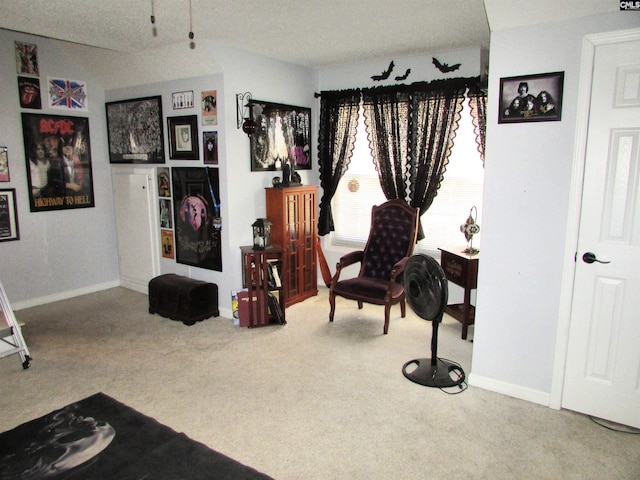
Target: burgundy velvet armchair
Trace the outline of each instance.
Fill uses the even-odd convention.
[[[388,333],[391,306],[400,303],[402,318],[406,315],[405,293],[402,281],[402,275],[405,265],[412,253],[417,239],[419,212],[417,208],[412,208],[404,200],[391,200],[372,208],[370,234],[364,250],[354,251],[343,256],[337,264],[335,274],[331,280],[329,297],[330,305],[330,323],[334,318],[336,296],[358,301],[358,309],[363,308],[363,303],[385,305],[384,335]],[[358,277],[340,280],[340,275],[343,268],[361,262]]]

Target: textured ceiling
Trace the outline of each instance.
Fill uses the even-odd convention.
[[[310,67],[318,67],[384,58],[393,55],[410,55],[489,45],[489,24],[493,30],[530,23],[576,17],[617,10],[619,3],[611,0],[367,0],[0,0],[0,28],[124,52],[135,52],[180,43],[188,44],[191,24],[196,49],[199,41],[208,39],[270,57]],[[155,32],[150,20],[153,5]]]

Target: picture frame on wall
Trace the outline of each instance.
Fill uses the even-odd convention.
[[[550,73],[538,74],[500,78],[499,108],[498,123],[516,123],[529,122],[560,121],[562,114],[562,105],[564,72],[554,72]]]
[[[165,162],[162,105],[161,95],[110,102],[105,105],[106,110],[110,163],[117,164],[161,164]]]
[[[176,110],[188,108],[193,108],[194,104],[194,91],[183,91],[181,92],[176,92],[172,93],[172,97],[173,109]]]
[[[16,190],[12,188],[10,189],[0,189],[0,241],[4,241],[19,240],[19,231],[17,211],[16,198],[15,194]]]
[[[204,164],[218,165],[218,131],[213,131],[211,132],[203,132],[203,144],[204,160]]]
[[[269,171],[280,170],[282,162],[289,160],[293,165],[294,170],[310,170],[312,165],[311,150],[311,108],[267,102],[259,100],[250,100],[252,116],[257,126],[255,133],[250,136],[251,171]]]
[[[170,153],[170,158],[177,160],[199,160],[198,133],[198,124],[197,115],[190,115],[186,116],[167,117],[169,135]]]
[[[172,180],[176,262],[216,271],[222,271],[221,231],[219,169],[208,167],[171,167]]]
[[[94,207],[94,195],[89,120],[85,117],[22,113],[22,122],[30,211],[34,212]]]
[[[8,159],[8,148],[4,146],[0,146],[0,182],[10,182],[10,175]]]

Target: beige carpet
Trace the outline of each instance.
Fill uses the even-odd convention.
[[[147,296],[120,288],[16,312],[17,319],[26,323],[23,332],[33,357],[32,367],[24,372],[17,354],[0,360],[0,432],[100,391],[225,454],[281,480],[325,479],[640,479],[640,436],[614,432],[596,425],[585,416],[566,411],[558,411],[472,387],[457,396],[407,381],[401,371],[404,363],[415,358],[430,358],[431,324],[412,314],[401,320],[398,307],[393,308],[389,335],[382,335],[383,309],[372,305],[359,312],[355,303],[338,299],[335,323],[328,323],[328,292],[286,309],[288,325],[251,329],[234,327],[230,319],[214,318],[190,327],[149,313]],[[439,356],[455,360],[469,373],[472,343],[460,339],[460,324],[446,317],[440,329]]]

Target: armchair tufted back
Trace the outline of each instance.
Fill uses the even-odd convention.
[[[389,280],[394,264],[405,257],[411,256],[417,236],[418,209],[410,207],[404,200],[390,200],[380,205],[372,208],[372,215],[370,233],[365,249],[360,272],[360,276]]]

